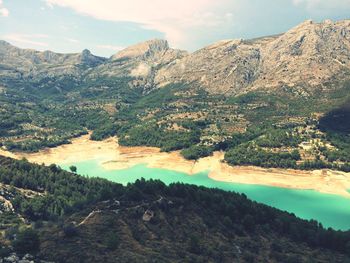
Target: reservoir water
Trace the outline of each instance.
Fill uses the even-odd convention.
[[[310,190],[297,190],[284,188],[222,182],[216,181],[208,177],[208,173],[204,172],[193,175],[164,169],[150,168],[143,164],[137,165],[127,169],[119,170],[107,170],[102,167],[97,160],[89,160],[87,161],[62,165],[62,168],[67,169],[71,164],[76,166],[79,174],[91,177],[97,177],[104,178],[117,183],[126,184],[141,178],[150,179],[158,179],[167,184],[179,182],[203,186],[213,188],[218,188],[227,191],[232,191],[246,194],[250,199],[293,213],[299,217],[305,219],[314,219],[320,222],[326,227],[331,227],[338,230],[350,230],[350,198],[329,194],[325,194]]]

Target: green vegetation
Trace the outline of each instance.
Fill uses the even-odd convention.
[[[350,101],[348,101],[340,107],[332,110],[324,115],[320,120],[320,121],[319,125],[321,129],[328,131],[333,131],[344,134],[349,134],[350,132]]]
[[[108,249],[113,250],[117,249],[120,243],[120,238],[118,237],[116,233],[110,233],[106,236],[105,241],[106,245]]]
[[[79,209],[85,205],[100,200],[111,198],[121,190],[121,185],[114,184],[102,179],[88,179],[81,176],[75,176],[61,169],[54,164],[49,167],[32,165],[24,160],[15,162],[9,159],[0,157],[0,181],[6,184],[35,191],[42,192],[47,191],[46,195],[29,198],[19,195],[13,200],[13,204],[17,211],[29,218],[34,220],[55,218]]]
[[[120,137],[119,142],[121,145],[130,146],[138,146],[142,145],[147,146],[153,146],[161,148],[162,151],[171,151],[178,150],[189,147],[194,144],[199,142],[200,133],[197,131],[168,131],[161,127],[155,124],[151,125],[142,125],[131,128],[128,132]]]
[[[331,150],[323,148],[321,149],[327,159],[331,162],[337,161],[344,162],[350,162],[350,101],[340,107],[327,113],[324,117],[321,118],[319,124],[319,128],[326,133],[326,138],[330,143],[337,148]]]
[[[167,186],[159,181],[138,180],[133,184],[124,186],[96,178],[87,178],[63,171],[53,164],[49,167],[31,164],[24,160],[20,161],[0,157],[1,169],[0,182],[34,190],[41,194],[33,198],[29,198],[19,193],[13,200],[16,212],[33,222],[37,222],[34,230],[30,228],[13,232],[17,236],[12,242],[14,249],[20,253],[39,253],[50,260],[64,260],[68,262],[74,262],[84,255],[94,261],[102,255],[115,259],[117,255],[128,259],[144,257],[159,257],[163,262],[165,257],[171,259],[196,256],[201,259],[208,258],[215,261],[221,259],[214,244],[220,244],[221,257],[225,259],[236,257],[252,258],[265,255],[264,261],[276,260],[287,263],[281,257],[287,251],[293,254],[294,260],[302,255],[310,260],[315,256],[330,258],[335,262],[342,262],[349,251],[350,233],[325,229],[317,222],[298,219],[294,215],[248,200],[245,195],[177,183]],[[149,222],[142,221],[142,217],[146,210],[153,210],[153,216]],[[78,226],[71,221],[82,222],[92,211],[97,211],[85,224]],[[239,246],[242,254],[237,254],[231,245]],[[40,247],[40,242],[46,245]],[[313,254],[310,250],[317,252]]]
[[[116,133],[116,127],[113,122],[114,116],[113,105],[126,105],[131,102],[133,103],[140,97],[140,91],[131,89],[127,83],[129,79],[118,78],[116,79],[106,79],[97,81],[87,80],[81,83],[66,83],[65,80],[55,80],[48,78],[47,82],[37,83],[25,82],[27,83],[18,83],[6,82],[6,86],[11,87],[4,93],[0,93],[0,146],[3,145],[9,150],[16,151],[35,152],[45,147],[54,147],[59,145],[68,143],[70,139],[87,133],[87,130],[93,130],[92,139],[99,140],[103,139]],[[68,90],[64,85],[70,85]]]
[[[259,138],[256,142],[260,147],[265,147],[276,148],[286,146],[293,147],[297,147],[302,141],[302,139],[297,135],[293,135],[293,131],[292,130],[282,129],[268,129],[263,136]]]
[[[17,253],[21,254],[30,253],[35,255],[38,252],[40,243],[38,234],[35,230],[31,229],[25,229],[25,230],[18,232],[16,238],[12,243],[14,249]]]
[[[108,123],[94,130],[91,136],[91,139],[96,141],[100,141],[109,137],[116,135],[117,131],[117,126],[114,124]]]
[[[181,151],[182,156],[187,159],[190,160],[197,160],[200,158],[206,157],[211,155],[213,152],[213,147],[200,145],[196,145],[198,146],[192,146],[188,148]]]
[[[269,152],[253,145],[247,144],[242,144],[239,146],[234,148],[227,151],[225,155],[225,159],[229,164],[234,165],[252,165],[266,167],[274,167],[293,168],[297,168],[296,161],[300,160],[300,154],[295,150],[290,153],[289,152],[277,153]]]
[[[71,172],[76,173],[77,171],[77,167],[75,166],[70,166],[69,168]]]
[[[324,84],[327,88],[312,91],[299,87],[282,87],[271,92],[253,91],[234,97],[210,94],[200,88],[195,88],[181,83],[168,85],[162,88],[146,91],[143,87],[131,88],[129,83],[133,78],[106,78],[73,80],[49,78],[38,83],[3,80],[7,88],[5,93],[0,93],[0,145],[12,151],[34,152],[46,147],[53,147],[67,143],[73,138],[91,131],[91,140],[102,140],[112,136],[118,136],[120,144],[126,146],[149,146],[160,147],[162,151],[180,150],[185,158],[195,160],[209,155],[218,150],[228,151],[226,159],[230,164],[241,164],[260,165],[266,167],[286,167],[302,169],[312,169],[312,167],[337,169],[348,171],[350,162],[349,115],[349,98],[350,82]],[[250,152],[244,152],[245,142],[249,147]],[[293,157],[298,151],[300,159]],[[321,119],[319,113],[326,113]],[[261,161],[256,160],[261,157]]]

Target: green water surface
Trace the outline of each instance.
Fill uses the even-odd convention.
[[[207,172],[199,173],[190,177],[188,174],[164,169],[149,168],[145,165],[139,165],[123,170],[106,170],[101,166],[97,160],[90,160],[67,165],[62,165],[62,168],[67,169],[71,165],[75,165],[78,169],[78,173],[84,175],[91,177],[101,177],[117,183],[126,184],[130,182],[134,182],[142,177],[146,179],[158,179],[167,184],[179,182],[226,190],[227,191],[233,191],[246,194],[250,199],[293,213],[299,217],[305,219],[314,219],[320,222],[326,227],[331,227],[338,230],[346,230],[350,229],[350,198],[328,194],[324,194],[310,190],[297,190],[284,188],[223,182],[216,181],[209,178]]]

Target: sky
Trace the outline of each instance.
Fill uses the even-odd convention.
[[[350,0],[0,0],[0,39],[5,40],[18,47],[67,53],[81,52],[85,48],[97,55],[108,57],[128,46],[154,38],[167,39],[171,47],[193,51],[220,40],[241,38],[246,39],[285,32],[305,20],[311,19],[318,22],[328,19],[336,20],[350,19]]]

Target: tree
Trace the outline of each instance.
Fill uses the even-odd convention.
[[[189,160],[197,160],[197,159],[211,155],[213,151],[212,147],[200,145],[201,146],[192,146],[188,148],[181,151],[181,153],[184,157],[185,158]]]
[[[72,237],[76,236],[78,233],[77,229],[73,224],[69,224],[63,227],[63,232],[65,236],[69,238]]]
[[[37,253],[39,249],[40,243],[38,235],[36,231],[32,229],[24,229],[26,230],[20,232],[17,234],[17,238],[14,240],[12,244],[14,249],[17,253],[24,254],[26,253],[35,254]]]
[[[116,233],[111,233],[107,235],[105,241],[106,245],[108,249],[113,250],[117,249],[120,243],[120,240]]]
[[[201,252],[200,241],[199,237],[194,235],[192,235],[190,236],[189,245],[189,251],[195,254],[199,254]]]
[[[77,173],[77,167],[72,165],[72,166],[69,167],[70,171],[74,173]]]

